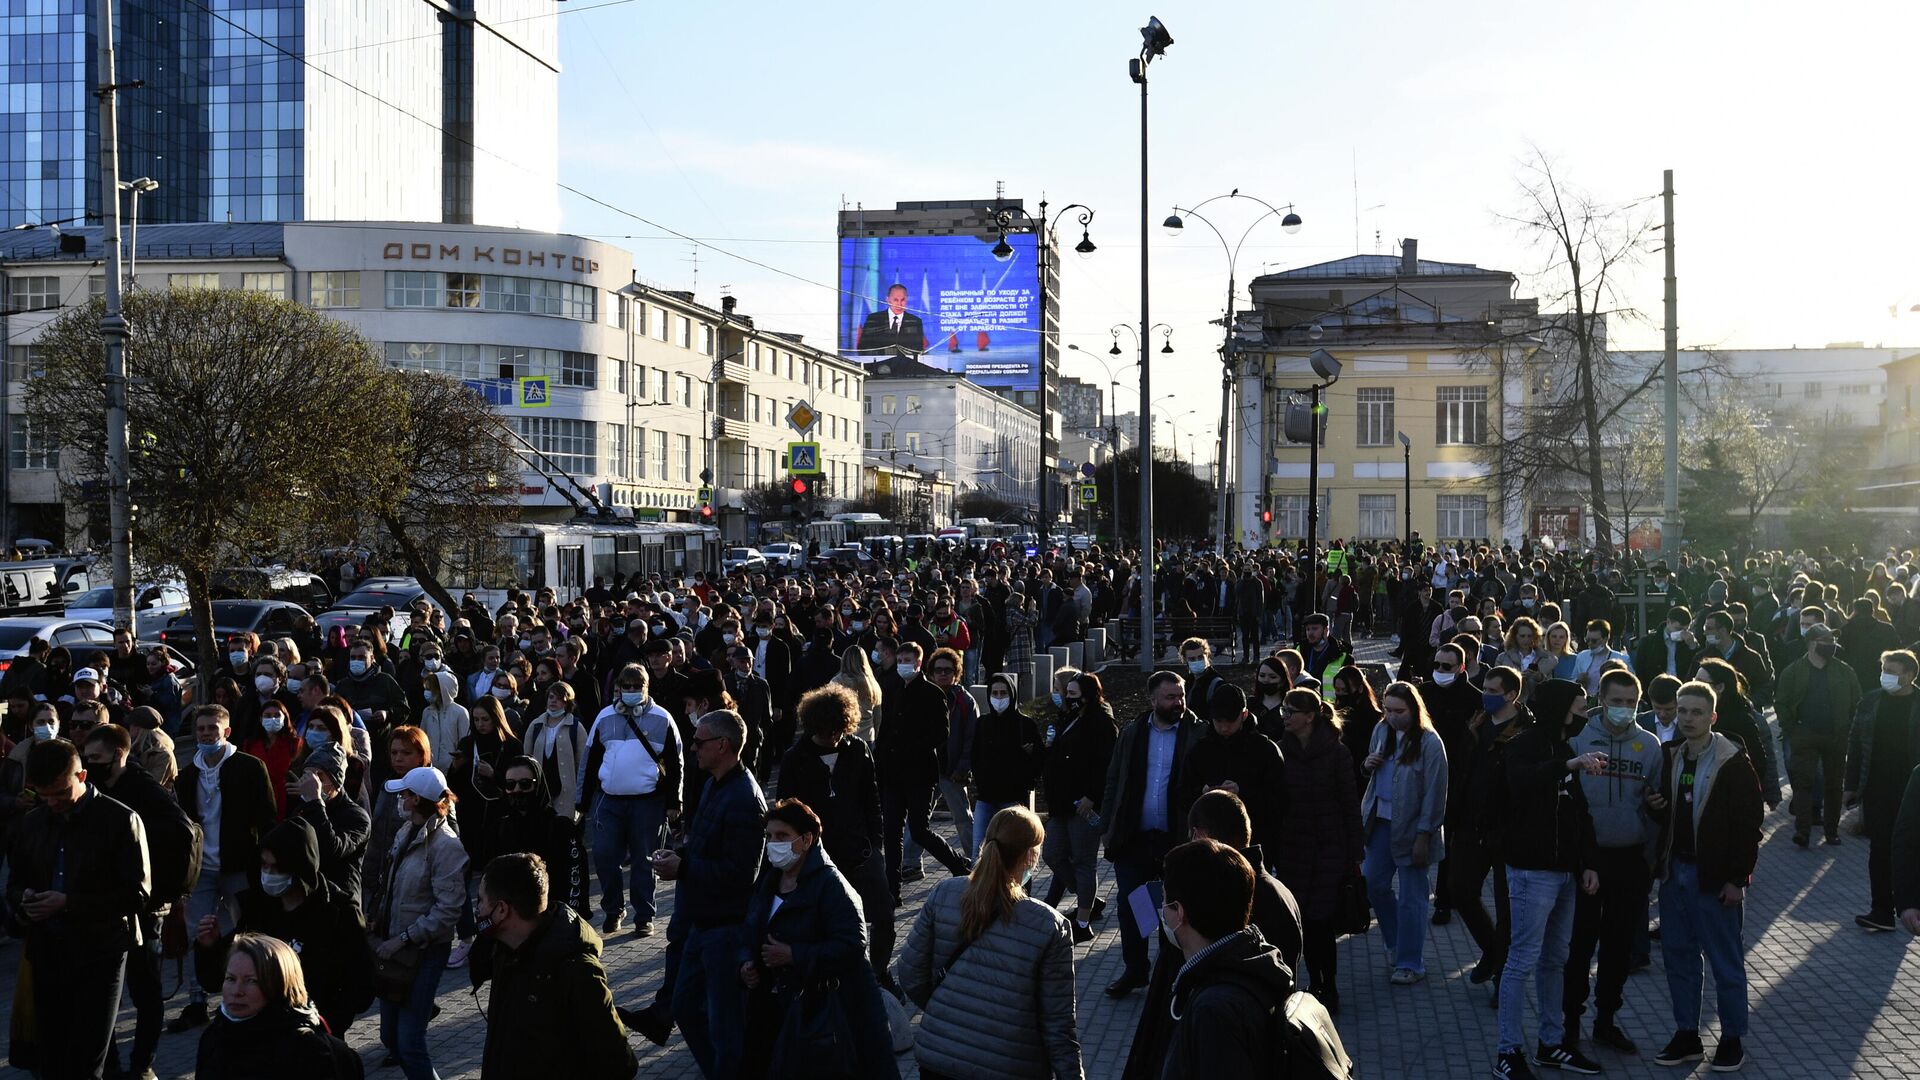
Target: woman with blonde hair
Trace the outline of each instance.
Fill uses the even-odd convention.
[[[1569,678],[1579,651],[1571,645],[1571,626],[1563,620],[1556,620],[1546,627],[1544,644],[1546,652],[1556,658],[1548,672],[1550,678]]]
[[[198,1047],[195,1075],[203,1080],[247,1080],[267,1076],[297,1080],[330,1080],[361,1076],[359,1060],[342,1040],[329,1035],[309,996],[298,952],[281,940],[261,934],[243,933],[236,935],[227,961],[220,1008],[202,1035]]]
[[[871,745],[874,740],[881,699],[881,690],[866,652],[860,648],[848,648],[842,654],[839,671],[830,681],[833,685],[841,686],[851,691],[859,704],[860,716],[856,731],[862,741]]]
[[[925,1080],[982,1076],[1076,1080],[1084,1077],[1075,1014],[1074,958],[1066,918],[1024,890],[1039,862],[1044,835],[1039,817],[1023,807],[1009,807],[994,814],[970,876],[936,884],[916,919],[897,966],[899,984],[924,1013],[914,1052]]]
[[[1394,985],[1409,985],[1425,978],[1423,952],[1431,883],[1428,869],[1444,858],[1443,826],[1448,788],[1445,749],[1413,684],[1395,681],[1381,693],[1382,720],[1373,732],[1366,764],[1370,777],[1360,805],[1367,848],[1364,870],[1369,896],[1391,956]]]

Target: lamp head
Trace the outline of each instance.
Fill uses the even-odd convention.
[[[1314,372],[1323,379],[1330,381],[1337,379],[1340,374],[1342,365],[1338,359],[1323,349],[1316,349],[1310,354],[1309,361]]]
[[[1282,229],[1289,234],[1295,234],[1299,232],[1303,224],[1302,218],[1296,213],[1290,210],[1282,219]]]
[[[1075,247],[1076,253],[1083,257],[1089,256],[1097,250],[1096,245],[1091,241],[1090,236],[1087,230],[1083,229],[1083,238]]]
[[[1011,258],[1014,253],[1014,249],[1008,243],[1003,233],[991,253],[996,260],[1005,261]]]
[[[1146,54],[1150,57],[1161,55],[1173,43],[1173,39],[1161,21],[1156,17],[1150,17],[1148,25],[1141,29]]]
[[[1397,439],[1404,448],[1410,448],[1410,438],[1403,432],[1397,432]]]
[[[1175,351],[1171,348],[1170,331],[1165,337],[1162,349],[1159,351],[1164,354],[1171,354]]]
[[[1121,355],[1122,351],[1117,341],[1117,336],[1115,336],[1113,343],[1108,351],[1109,355],[1116,356]]]
[[[1177,214],[1171,214],[1163,221],[1163,227],[1169,236],[1178,236],[1182,232],[1184,225],[1183,219]]]

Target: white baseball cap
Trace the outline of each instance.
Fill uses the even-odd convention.
[[[412,769],[403,777],[386,781],[385,790],[390,793],[410,792],[421,798],[437,802],[448,792],[449,786],[445,775],[435,767],[423,766]]]
[[[75,682],[89,681],[99,683],[103,681],[99,671],[91,667],[78,669],[71,680]]]

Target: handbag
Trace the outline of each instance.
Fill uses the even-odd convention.
[[[8,1061],[14,1068],[30,1072],[36,1070],[43,1064],[40,1058],[40,1027],[34,993],[34,971],[32,962],[23,951],[19,959],[9,1027]]]
[[[1372,922],[1372,912],[1367,896],[1365,877],[1356,869],[1341,883],[1335,917],[1335,930],[1342,935],[1360,935],[1366,933]]]
[[[376,996],[381,1000],[398,1004],[407,1004],[411,998],[422,959],[422,950],[416,946],[405,946],[389,957],[381,958],[377,949],[381,943],[376,934],[368,939],[371,951],[373,987]]]
[[[839,991],[838,980],[830,979],[804,987],[794,994],[773,1048],[769,1075],[798,1080],[850,1080],[858,1075],[858,1056],[851,1027]]]

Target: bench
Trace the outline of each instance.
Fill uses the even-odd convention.
[[[1163,621],[1156,620],[1154,639],[1154,655],[1156,660],[1181,641],[1195,636],[1209,642],[1215,656],[1231,651],[1238,629],[1232,616],[1182,616]],[[1119,632],[1114,647],[1124,659],[1132,659],[1138,656],[1142,640],[1138,616],[1117,619]]]

